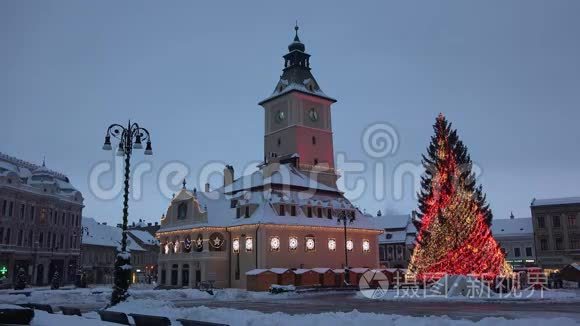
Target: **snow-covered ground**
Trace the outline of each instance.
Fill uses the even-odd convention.
[[[294,325],[298,324],[317,325],[424,325],[524,325],[528,326],[554,324],[563,325],[578,325],[580,318],[576,318],[577,314],[537,313],[533,315],[517,312],[502,315],[507,318],[489,317],[491,311],[484,309],[479,318],[472,318],[467,314],[450,318],[446,316],[420,317],[431,313],[420,313],[420,316],[408,316],[407,311],[391,309],[387,311],[381,301],[369,299],[360,293],[285,293],[277,295],[261,292],[250,292],[238,289],[217,290],[213,296],[205,292],[193,289],[165,290],[154,290],[149,286],[132,286],[129,300],[110,309],[127,313],[137,313],[169,317],[177,325],[176,319],[181,318],[223,323],[231,325]],[[73,289],[51,290],[45,288],[39,289],[30,289],[20,292],[29,292],[29,296],[22,294],[10,294],[18,291],[6,290],[0,291],[0,303],[16,304],[29,302],[49,304],[56,308],[60,306],[78,306],[85,312],[82,317],[72,317],[36,311],[36,315],[32,325],[103,325],[95,311],[106,306],[110,300],[111,288],[103,286],[89,289]],[[543,302],[553,305],[566,304],[570,307],[580,301],[578,290],[558,290],[533,293],[523,293],[522,298],[501,299],[518,305],[533,304],[543,307]],[[424,306],[419,302],[457,302],[457,309],[461,310],[462,302],[469,301],[476,304],[489,305],[487,301],[497,303],[498,298],[475,299],[462,297],[445,298],[432,296],[427,298],[413,297],[401,298],[401,292],[390,290],[383,294],[382,300],[392,300],[383,304],[391,306],[396,302],[409,300],[419,307]],[[310,305],[322,302],[332,305],[329,311],[318,311]],[[371,312],[359,312],[356,308],[362,309],[369,301],[380,308]],[[343,302],[350,301],[345,309],[334,308],[333,302]],[[254,308],[269,304],[269,311],[262,310]],[[289,311],[281,308],[290,306],[295,310]],[[282,310],[289,313],[269,312]],[[442,315],[438,309],[433,314]],[[250,307],[241,305],[248,302]],[[568,318],[553,318],[563,316]]]
[[[503,325],[542,326],[550,324],[556,324],[560,326],[577,325],[577,322],[569,318],[537,319],[526,318],[511,320],[503,318],[485,318],[476,322],[467,320],[453,320],[447,317],[430,316],[426,317],[413,317],[397,315],[391,315],[372,313],[362,313],[355,310],[348,312],[338,312],[314,314],[305,314],[291,315],[283,313],[276,313],[268,314],[254,311],[223,308],[196,307],[190,308],[177,308],[170,302],[147,299],[132,299],[111,309],[111,310],[128,313],[141,313],[145,311],[149,314],[168,317],[172,320],[172,324],[178,325],[176,319],[181,318],[222,323],[234,326],[251,325],[285,326],[296,325],[340,326],[345,325],[374,325],[387,326],[394,325],[398,326],[409,325],[417,326],[446,325],[458,325],[503,326]],[[84,319],[77,317],[68,318],[63,316],[40,313],[33,321],[32,325],[53,326],[84,325],[106,325],[98,321],[97,313],[90,313],[85,315]]]
[[[433,295],[421,289],[403,289],[397,290],[391,289],[387,291],[375,290],[364,290],[356,293],[356,298],[366,300],[383,300],[388,301],[392,300],[403,301],[450,301],[482,302],[503,301],[518,302],[541,301],[574,302],[580,302],[580,291],[576,289],[542,290],[524,290],[516,292],[499,295],[495,294],[491,296],[479,295],[457,296]]]

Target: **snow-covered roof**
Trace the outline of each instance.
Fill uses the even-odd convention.
[[[533,231],[532,220],[530,216],[525,218],[493,219],[491,228],[493,236],[497,238],[501,238],[503,236],[516,236],[518,235],[533,236]]]
[[[269,271],[270,271],[277,274],[283,274],[289,270],[290,269],[284,268],[270,268]]]
[[[285,164],[280,164],[277,172],[273,173],[270,177],[263,174],[263,170],[258,170],[248,175],[243,176],[237,179],[231,184],[225,187],[224,192],[229,193],[260,187],[271,184],[299,187],[334,192],[338,192],[337,188],[327,186],[312,179],[297,169],[292,164],[289,163]]]
[[[349,271],[357,274],[361,274],[366,272],[370,270],[367,268],[352,268],[350,269],[349,270]]]
[[[0,152],[0,177],[17,177],[17,181],[10,184],[11,187],[17,187],[21,190],[54,196],[69,201],[82,202],[82,196],[78,190],[72,186],[67,176],[61,173],[48,169],[44,164],[41,166],[22,160]]]
[[[313,270],[309,269],[297,269],[293,271],[295,272],[294,273],[298,275],[300,275]]]
[[[153,245],[158,245],[159,241],[147,231],[137,230],[129,230],[130,233],[141,241],[146,244]]]
[[[399,243],[406,242],[407,235],[407,231],[405,230],[401,230],[397,231],[385,231],[385,233],[381,236],[380,243]]]
[[[264,192],[259,190],[251,191],[246,190],[238,192],[233,196],[223,194],[223,188],[208,193],[204,192],[196,192],[195,198],[208,214],[207,221],[185,223],[181,221],[177,224],[162,224],[159,232],[180,230],[203,227],[227,227],[254,224],[302,225],[339,228],[343,225],[338,223],[336,215],[331,219],[324,217],[306,217],[306,211],[302,209],[305,205],[311,205],[315,207],[345,209],[355,213],[355,221],[349,225],[350,228],[378,230],[374,222],[374,218],[366,216],[356,209],[348,200],[338,193],[312,193],[308,191],[302,192],[289,190],[285,191],[270,191]],[[255,206],[253,213],[248,217],[236,217],[236,208],[232,206],[232,201],[238,201],[239,205],[251,204]],[[297,206],[296,211],[296,216],[290,216],[288,208],[285,215],[281,216],[274,206],[274,204],[283,202],[290,203]],[[191,200],[194,195],[188,191]]]
[[[409,214],[403,214],[399,215],[388,215],[377,217],[375,219],[376,227],[384,229],[406,229],[409,223],[411,218]]]
[[[336,99],[333,98],[327,95],[320,89],[307,87],[311,79],[305,79],[302,84],[296,83],[289,83],[285,80],[280,80],[276,88],[272,94],[268,97],[261,101],[260,104],[264,103],[272,99],[277,97],[291,92],[296,91],[321,97],[336,103]]]
[[[410,214],[404,214],[400,215],[387,215],[374,218],[377,228],[382,228],[385,233],[379,236],[379,243],[383,244],[404,243],[408,245],[413,244],[415,240],[416,228],[412,222]]]
[[[258,275],[263,273],[269,271],[268,269],[255,269],[251,270],[245,273],[247,275]]]
[[[544,206],[559,205],[563,205],[580,204],[580,197],[561,197],[563,198],[541,199],[536,199],[534,198],[531,203],[532,208],[533,207]]]
[[[120,228],[98,223],[94,218],[84,217],[82,219],[82,226],[87,228],[83,230],[82,244],[91,245],[120,248],[122,237],[122,231]],[[146,251],[138,245],[135,241],[131,241],[130,236],[127,239],[127,248],[131,251]]]
[[[323,274],[332,269],[328,268],[313,268],[312,270],[320,274]]]

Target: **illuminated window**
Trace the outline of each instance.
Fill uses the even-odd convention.
[[[279,251],[280,247],[280,241],[279,237],[275,236],[270,238],[270,247],[271,251]]]
[[[232,243],[232,248],[234,252],[235,253],[239,253],[240,247],[240,243],[238,238],[235,238]]]
[[[305,240],[305,248],[306,252],[311,252],[315,251],[315,241],[314,237],[306,237]]]
[[[347,240],[346,245],[348,251],[352,251],[354,248],[354,244],[352,240]]]
[[[370,242],[367,240],[363,240],[362,245],[363,252],[367,253],[370,252]]]
[[[328,242],[328,247],[329,251],[336,251],[336,240],[334,239],[329,239]]]
[[[247,237],[245,241],[245,248],[246,252],[251,252],[253,249],[253,238],[251,237]]]
[[[295,237],[290,237],[289,240],[289,249],[292,251],[296,250],[298,246],[298,239]]]

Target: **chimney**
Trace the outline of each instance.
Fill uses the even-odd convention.
[[[147,224],[148,227],[152,226],[152,223],[150,222],[148,223]]]
[[[210,185],[211,184],[207,183],[205,185],[205,192],[210,192]]]
[[[233,183],[234,179],[234,170],[233,166],[229,165],[225,165],[227,166],[224,169],[224,187],[229,185]]]
[[[158,226],[158,222],[155,222],[154,225],[157,226]]]

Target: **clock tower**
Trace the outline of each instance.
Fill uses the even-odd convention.
[[[305,46],[298,37],[298,25],[295,29],[296,34],[294,40],[288,47],[289,52],[284,57],[284,67],[282,75],[271,95],[259,103],[264,109],[265,115],[265,128],[264,149],[265,163],[281,161],[287,159],[293,159],[298,169],[308,174],[316,173],[316,180],[335,188],[337,177],[335,173],[332,129],[331,120],[331,105],[337,101],[326,95],[321,89],[311,72],[310,63],[310,55],[305,52]]]

